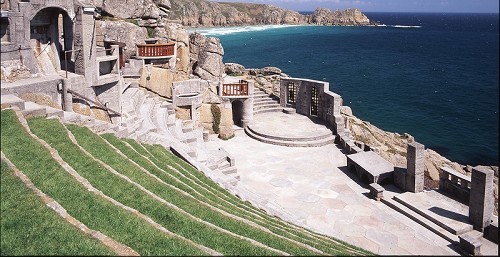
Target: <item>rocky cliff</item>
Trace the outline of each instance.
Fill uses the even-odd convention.
[[[113,0],[89,0],[97,7],[101,15],[124,19],[138,19],[138,22],[146,26],[155,27],[164,22],[175,21],[187,26],[226,26],[249,25],[274,24],[306,24],[329,25],[366,25],[375,24],[368,19],[362,12],[357,9],[338,10],[334,11],[327,9],[319,8],[312,14],[308,15],[304,15],[294,11],[284,9],[276,6],[264,4],[239,3],[219,2],[211,2],[203,0],[137,0],[133,1]]]

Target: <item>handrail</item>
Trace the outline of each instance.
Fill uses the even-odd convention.
[[[175,51],[175,43],[168,43],[164,44],[136,44],[137,48],[137,56],[140,57],[159,57],[170,56],[174,55]]]
[[[121,114],[120,113],[113,110],[98,102],[84,96],[70,89],[67,90],[67,92],[77,96],[78,97],[90,102],[112,113],[116,115],[121,116]]]
[[[67,53],[71,52],[75,52],[83,50],[81,49],[78,49],[74,50],[66,50],[64,51],[65,67],[65,75],[67,79],[68,77],[68,66],[67,57]]]
[[[247,96],[248,94],[248,82],[243,80],[242,80],[238,82],[240,83],[233,83],[223,84],[222,87],[222,96]]]

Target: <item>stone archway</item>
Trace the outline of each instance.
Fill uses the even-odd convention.
[[[57,73],[57,71],[66,69],[71,70],[70,64],[67,68],[64,60],[65,58],[65,51],[73,49],[73,22],[66,11],[64,9],[57,7],[46,7],[37,12],[30,21],[30,44],[38,67],[40,71],[46,74]]]
[[[238,126],[241,127],[243,127],[243,121],[242,123],[243,115],[243,102],[239,100],[235,100],[231,103],[232,105],[232,109],[233,123]]]

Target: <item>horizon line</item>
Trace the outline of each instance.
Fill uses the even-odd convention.
[[[353,7],[351,8],[339,9],[335,9],[337,10],[354,9],[352,8],[358,9],[364,13],[424,13],[441,13],[466,14],[499,14],[500,12],[472,12],[452,11],[364,11],[359,8]],[[291,11],[302,12],[313,12],[316,10],[293,10]],[[323,7],[319,7],[317,8],[321,8]],[[334,9],[329,9],[332,10]]]

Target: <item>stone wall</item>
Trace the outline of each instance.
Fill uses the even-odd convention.
[[[340,108],[342,104],[341,96],[330,91],[328,82],[297,78],[281,78],[280,85],[280,105],[283,107],[291,107],[296,109],[297,113],[309,116],[316,116],[324,120],[335,129],[335,133],[339,135],[343,134],[344,130],[344,125],[343,120],[340,114]],[[313,90],[317,92],[318,102],[316,110],[313,106],[312,98]],[[295,90],[289,90],[289,86],[294,86]]]

